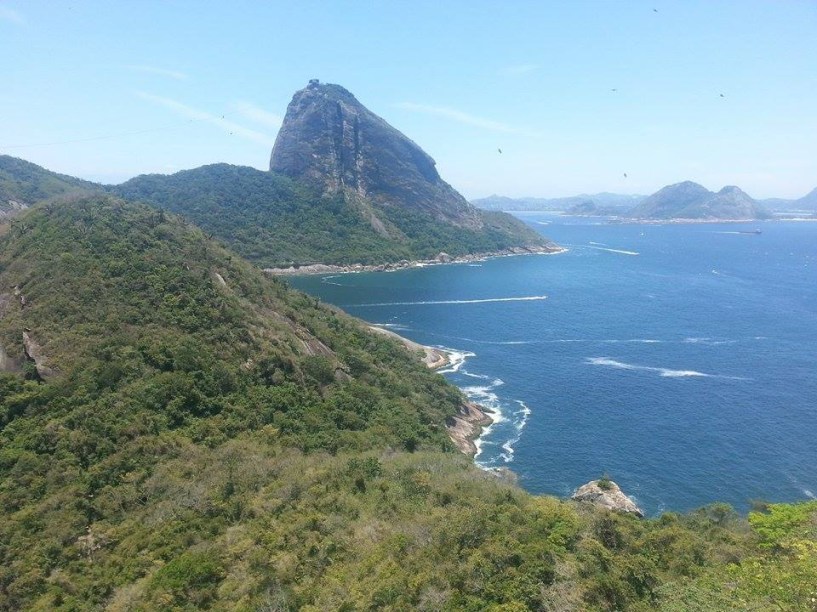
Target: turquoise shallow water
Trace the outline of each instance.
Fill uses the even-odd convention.
[[[744,511],[752,498],[786,502],[816,496],[817,485],[817,223],[784,223],[696,225],[614,225],[599,220],[542,215],[521,215],[530,224],[570,250],[562,255],[499,258],[478,263],[427,267],[396,272],[294,278],[291,284],[372,323],[382,324],[418,342],[456,349],[465,360],[444,374],[473,398],[496,410],[497,421],[483,437],[477,462],[487,467],[507,466],[519,474],[521,484],[530,491],[567,496],[578,485],[607,472],[650,513],[688,509],[723,500]],[[760,228],[761,234],[739,233]]]

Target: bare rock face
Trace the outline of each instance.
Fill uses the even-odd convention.
[[[41,378],[46,379],[55,375],[55,371],[51,368],[47,366],[47,361],[45,356],[41,347],[25,330],[23,333],[23,342],[25,349],[26,356],[34,362],[38,374]]]
[[[644,517],[643,512],[631,498],[624,494],[616,483],[609,480],[594,480],[578,488],[570,498],[576,501],[587,502],[605,508],[621,512],[634,514],[639,517]]]
[[[341,86],[312,80],[306,88],[296,92],[288,108],[271,155],[270,170],[311,183],[326,192],[343,192],[357,197],[365,215],[375,217],[370,221],[381,233],[387,231],[371,209],[367,210],[366,201],[381,206],[396,206],[415,209],[431,214],[436,218],[461,227],[480,229],[483,225],[482,217],[475,208],[439,176],[433,159],[411,140],[365,107],[348,91]]]
[[[461,452],[472,457],[477,453],[478,449],[474,441],[482,432],[482,428],[490,424],[493,419],[478,405],[470,402],[466,402],[461,405],[459,414],[448,418],[446,426],[450,438]]]

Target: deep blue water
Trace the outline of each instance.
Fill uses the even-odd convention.
[[[583,483],[606,472],[650,514],[665,510],[686,510],[719,500],[746,511],[750,500],[791,501],[815,496],[817,485],[817,224],[772,222],[759,224],[687,225],[614,225],[595,220],[547,215],[519,215],[570,251],[558,255],[497,258],[479,263],[438,266],[393,272],[295,278],[292,284],[373,323],[384,324],[417,342],[451,348],[468,355],[458,369],[444,374],[474,399],[497,410],[498,420],[483,438],[477,462],[486,467],[506,466],[514,470],[527,490],[564,496]],[[760,228],[760,235],[737,232]]]

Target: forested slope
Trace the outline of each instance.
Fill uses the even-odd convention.
[[[44,204],[24,213],[0,241],[0,345],[23,371],[0,373],[0,606],[9,610],[305,609],[492,610],[809,609],[817,580],[816,504],[773,506],[745,520],[720,504],[683,516],[670,513],[648,521],[526,493],[455,452],[445,433],[445,420],[458,409],[462,395],[392,340],[367,332],[362,325],[271,278],[208,239],[203,232],[169,213],[101,195]]]

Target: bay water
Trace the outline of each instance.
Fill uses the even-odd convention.
[[[456,361],[442,373],[474,400],[493,410],[495,422],[480,439],[477,463],[485,468],[508,467],[519,475],[521,486],[532,492],[566,496],[583,483],[607,473],[651,515],[666,510],[683,511],[721,500],[745,512],[752,500],[789,501],[814,498],[817,493],[817,223],[615,224],[603,219],[541,214],[518,214],[524,221],[568,250],[562,254],[504,257],[478,262],[424,267],[391,272],[294,277],[290,284],[371,323],[384,326],[419,343],[454,350]]]

